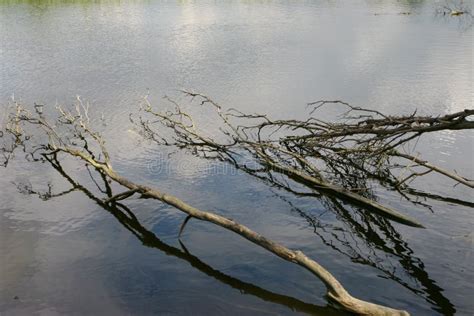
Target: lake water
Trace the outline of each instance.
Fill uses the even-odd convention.
[[[442,114],[473,107],[473,33],[470,16],[450,17],[435,14],[442,1],[134,1],[0,1],[0,98],[2,118],[12,95],[26,104],[41,103],[52,110],[56,103],[71,104],[77,95],[90,102],[94,116],[104,115],[107,125],[95,122],[106,138],[115,170],[139,182],[153,184],[202,209],[209,209],[230,217],[291,248],[300,249],[326,267],[357,297],[410,311],[415,315],[469,315],[474,311],[473,192],[442,178],[430,177],[419,185],[421,189],[462,201],[444,202],[428,198],[431,209],[403,201],[396,194],[381,192],[378,199],[421,221],[428,228],[418,229],[396,224],[372,230],[359,223],[356,213],[345,213],[314,198],[299,198],[270,187],[249,176],[178,152],[163,166],[163,150],[145,142],[132,132],[128,114],[136,111],[143,96],[149,93],[152,104],[161,106],[165,94],[186,102],[176,89],[187,88],[207,94],[222,105],[245,111],[267,113],[274,117],[305,117],[307,102],[323,99],[338,99],[393,114],[420,113]],[[184,215],[173,208],[146,200],[132,199],[126,204],[138,219],[134,220],[115,210],[105,210],[80,190],[45,201],[34,195],[22,193],[18,186],[30,185],[34,190],[60,192],[71,188],[63,176],[48,165],[27,163],[20,155],[6,168],[0,168],[0,315],[120,314],[161,315],[284,315],[295,314],[342,315],[328,305],[323,284],[308,273],[211,224],[190,221],[181,239],[188,252],[182,250],[177,237]],[[417,148],[425,157],[442,166],[474,179],[474,135],[471,131],[447,132],[422,138]],[[63,162],[67,172],[97,196],[101,196],[82,164],[70,160]]]

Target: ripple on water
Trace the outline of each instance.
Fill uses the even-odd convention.
[[[434,15],[435,1],[385,1],[277,2],[273,1],[167,2],[140,1],[136,3],[110,1],[106,3],[59,1],[31,5],[21,1],[0,2],[0,65],[0,96],[6,100],[14,93],[30,104],[36,102],[72,104],[76,93],[89,102],[95,118],[105,115],[107,127],[95,120],[109,147],[116,170],[137,181],[156,185],[194,204],[241,220],[256,230],[295,248],[300,248],[323,263],[354,292],[374,301],[408,307],[413,314],[432,315],[434,304],[447,306],[443,314],[449,314],[450,302],[467,315],[471,303],[466,294],[470,290],[472,242],[455,236],[465,236],[472,228],[472,208],[434,202],[434,211],[399,201],[398,195],[383,192],[379,199],[422,221],[428,228],[423,231],[392,224],[401,242],[400,257],[372,250],[356,230],[351,233],[349,216],[339,219],[333,209],[318,202],[288,198],[312,217],[327,211],[321,222],[340,222],[336,229],[311,226],[311,219],[274,197],[253,178],[208,172],[214,167],[181,153],[168,158],[166,151],[143,141],[129,129],[128,113],[137,111],[140,98],[150,90],[152,104],[162,110],[166,108],[160,97],[182,87],[208,94],[223,105],[249,112],[269,113],[274,117],[306,117],[305,103],[321,99],[338,99],[390,113],[444,113],[457,111],[472,104],[472,29],[460,30],[455,19],[440,19]],[[8,264],[8,291],[20,291],[37,303],[34,310],[52,314],[57,306],[81,314],[166,314],[258,314],[273,313],[288,314],[292,311],[231,290],[206,277],[198,278],[195,269],[155,249],[147,248],[112,217],[79,194],[70,194],[54,201],[41,202],[38,198],[21,195],[11,186],[11,181],[30,180],[34,185],[55,178],[50,171],[26,164],[1,171],[2,237],[0,243]],[[213,226],[193,221],[185,232],[186,247],[227,271],[276,288],[289,295],[308,295],[308,300],[325,304],[322,284],[307,282],[308,276],[231,234]],[[424,137],[417,146],[427,159],[472,177],[473,135],[455,132],[438,133],[437,138]],[[133,200],[129,202],[144,227],[173,243],[184,215],[151,201]],[[465,199],[472,197],[472,192],[459,187],[452,188],[437,177],[430,178],[420,188]],[[396,270],[398,276],[421,292],[419,296],[370,265],[379,261]],[[202,116],[205,131],[212,132],[215,120]],[[67,166],[79,174],[86,173],[75,164]],[[13,267],[33,266],[12,275]],[[381,236],[380,244],[396,243]],[[349,250],[346,255],[333,247]],[[408,273],[422,267],[418,275]],[[375,260],[364,265],[363,259]],[[3,240],[14,240],[4,246]]]

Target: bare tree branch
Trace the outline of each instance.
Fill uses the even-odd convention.
[[[375,304],[358,299],[350,295],[336,278],[326,269],[300,251],[292,250],[261,235],[247,227],[233,220],[211,212],[198,209],[174,196],[161,191],[159,189],[136,183],[120,175],[113,169],[104,141],[99,134],[94,132],[89,128],[87,110],[77,105],[75,114],[58,106],[59,116],[52,124],[39,113],[33,114],[26,110],[21,104],[16,103],[17,112],[11,116],[11,125],[4,132],[2,137],[15,144],[14,148],[20,148],[33,158],[38,155],[45,157],[63,154],[78,158],[95,168],[102,174],[111,180],[130,190],[127,194],[133,191],[143,196],[157,200],[172,206],[194,218],[212,223],[231,231],[287,261],[300,265],[317,277],[326,285],[328,297],[346,310],[363,315],[407,315],[407,312]],[[31,133],[30,127],[41,133]],[[33,134],[37,143],[32,143]],[[185,130],[192,128],[182,125]],[[182,118],[182,114],[177,115]]]

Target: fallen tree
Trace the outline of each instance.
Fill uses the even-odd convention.
[[[146,114],[133,119],[143,136],[160,144],[186,149],[201,157],[225,161],[246,172],[289,191],[293,190],[286,182],[277,181],[274,174],[280,174],[318,192],[359,205],[391,219],[408,225],[422,227],[419,222],[376,201],[364,179],[376,179],[382,185],[396,190],[403,195],[420,195],[472,205],[472,203],[441,197],[411,188],[408,183],[416,178],[432,172],[448,177],[458,183],[473,188],[471,180],[436,166],[418,157],[398,149],[423,134],[449,129],[454,130],[473,128],[473,123],[468,120],[474,111],[468,110],[440,117],[425,117],[413,115],[398,117],[390,117],[376,111],[356,108],[340,101],[324,101],[311,104],[315,111],[328,104],[344,105],[348,110],[343,123],[328,123],[312,116],[305,121],[291,120],[271,120],[266,115],[245,114],[233,109],[224,112],[218,104],[204,95],[188,92],[183,92],[203,105],[210,105],[221,121],[221,139],[212,138],[197,127],[191,115],[185,113],[175,101],[168,99],[174,106],[174,111],[161,112],[154,110],[147,100],[142,108]],[[88,108],[79,99],[73,111],[58,107],[59,116],[52,120],[46,119],[41,108],[32,113],[17,102],[0,134],[4,141],[1,151],[4,157],[4,166],[19,151],[23,151],[28,159],[39,161],[52,161],[63,155],[76,157],[93,167],[106,179],[125,187],[126,191],[115,195],[109,194],[101,201],[106,205],[113,205],[134,195],[157,200],[175,207],[188,215],[180,228],[181,233],[191,218],[210,222],[236,233],[287,261],[300,265],[322,280],[328,291],[328,297],[346,310],[364,315],[403,315],[408,313],[353,298],[328,271],[299,251],[291,250],[262,236],[243,225],[212,212],[200,210],[160,190],[134,182],[118,174],[112,167],[111,160],[102,137],[90,128]],[[439,292],[435,286],[423,279],[422,283]],[[242,157],[249,158],[258,164],[249,165]],[[163,128],[172,132],[172,136],[164,136]],[[385,224],[380,224],[381,229],[386,230]],[[425,168],[421,172],[415,168]]]
[[[243,113],[234,109],[225,110],[209,97],[198,93],[181,91],[191,99],[191,107],[198,105],[198,109],[185,109],[189,104],[179,105],[174,99],[164,98],[171,104],[172,110],[162,110],[170,107],[162,104],[159,111],[145,99],[141,109],[146,113],[131,118],[143,136],[161,145],[178,147],[200,157],[223,161],[269,184],[301,197],[313,196],[324,203],[345,227],[327,228],[316,219],[290,204],[291,208],[308,221],[314,232],[325,244],[356,262],[372,266],[417,295],[426,294],[425,299],[448,314],[453,313],[453,306],[423,268],[423,264],[418,258],[404,255],[404,251],[413,254],[407,244],[389,223],[363,212],[357,215],[336,199],[350,202],[363,208],[378,211],[387,218],[413,226],[422,226],[418,222],[376,202],[376,197],[371,188],[374,181],[386,189],[396,191],[403,198],[415,204],[431,208],[424,200],[430,199],[474,208],[474,203],[422,191],[411,186],[411,182],[430,173],[452,179],[454,184],[474,188],[474,182],[458,174],[435,165],[410,152],[422,134],[448,130],[459,130],[472,129],[474,124],[470,119],[474,114],[471,109],[441,116],[420,116],[415,113],[404,116],[389,116],[377,111],[355,107],[341,101],[321,101],[308,104],[314,106],[307,120],[273,120],[265,115]],[[399,262],[406,273],[418,282],[419,290],[404,281],[392,271],[383,267],[382,262],[389,262],[392,255],[399,257]],[[330,105],[343,111],[341,121],[324,121],[314,116],[322,108]],[[206,119],[219,127],[217,133],[201,127],[197,118],[192,115],[193,111],[206,113]],[[352,247],[344,232],[360,238],[371,252],[365,256],[356,246]],[[309,188],[309,192],[298,191],[285,178]],[[392,249],[383,245],[387,240],[399,246]],[[374,234],[380,234],[382,243],[372,242]],[[379,250],[385,258],[370,259]],[[330,235],[331,240],[326,240],[325,233]],[[283,174],[279,179],[275,174]]]
[[[70,111],[61,107],[57,108],[59,116],[51,122],[44,116],[42,111],[30,112],[19,103],[15,103],[15,109],[9,116],[5,127],[0,135],[3,139],[2,153],[5,159],[4,166],[19,151],[26,154],[26,158],[35,161],[47,161],[52,158],[57,159],[61,155],[76,157],[95,169],[108,180],[116,183],[126,188],[124,192],[104,198],[104,203],[116,203],[135,194],[160,201],[174,207],[188,215],[181,229],[182,230],[190,218],[198,219],[212,223],[231,231],[287,261],[300,265],[321,280],[326,285],[328,297],[345,310],[363,315],[407,315],[407,312],[375,304],[358,299],[349,294],[336,278],[326,269],[300,251],[292,250],[261,235],[247,227],[238,223],[233,220],[209,211],[200,210],[174,196],[148,186],[137,183],[121,176],[113,169],[109,153],[101,136],[90,128],[88,109],[79,99],[75,109]]]
[[[53,187],[49,183],[46,191],[35,190],[30,184],[18,183],[16,185],[20,193],[31,195],[35,195],[44,201],[50,200],[59,197],[75,192],[81,192],[87,197],[114,217],[120,224],[134,235],[144,246],[159,250],[165,254],[187,262],[195,269],[220,282],[238,290],[242,293],[256,297],[262,300],[285,306],[292,310],[306,313],[309,315],[347,315],[346,312],[338,310],[331,306],[319,306],[305,302],[293,297],[280,294],[273,292],[248,282],[246,282],[217,270],[194,255],[187,249],[180,239],[179,242],[181,249],[170,245],[161,240],[151,231],[144,227],[132,210],[124,204],[116,201],[110,202],[100,196],[72,177],[64,168],[56,155],[45,155],[44,158],[71,186],[71,188],[58,193],[53,193]],[[103,174],[99,174],[100,178],[97,181],[89,167],[88,169],[90,178],[100,192],[110,198],[114,196],[112,187],[107,178]]]
[[[211,118],[219,127],[218,135],[212,135],[197,125],[191,114],[185,112],[180,104],[166,97],[174,108],[167,111],[159,111],[153,108],[146,98],[142,108],[144,114],[131,118],[142,135],[160,145],[178,147],[200,157],[227,162],[239,169],[276,183],[275,173],[281,174],[316,191],[332,195],[399,222],[412,226],[423,227],[421,223],[394,209],[378,203],[369,193],[370,189],[367,185],[360,186],[360,179],[371,179],[386,188],[399,192],[401,196],[410,200],[409,195],[418,195],[419,191],[409,186],[412,181],[430,173],[436,173],[470,188],[474,188],[474,181],[442,168],[406,151],[407,146],[424,134],[448,130],[474,129],[474,122],[467,119],[474,116],[474,110],[469,109],[459,112],[442,116],[417,116],[416,112],[405,116],[388,116],[378,111],[356,107],[341,101],[321,101],[310,103],[313,108],[308,119],[273,120],[266,115],[243,113],[231,108],[227,110],[205,95],[187,91],[181,91],[199,105],[208,107],[204,109],[211,115],[215,115],[217,119]],[[340,121],[324,121],[313,114],[329,104],[343,111]]]

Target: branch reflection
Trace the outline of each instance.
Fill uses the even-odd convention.
[[[418,258],[408,244],[396,230],[388,219],[343,202],[336,197],[315,188],[312,191],[310,185],[292,178],[293,184],[286,180],[285,176],[277,173],[270,169],[265,172],[261,169],[253,169],[227,159],[236,168],[256,178],[270,186],[289,193],[289,198],[281,192],[273,192],[277,197],[286,202],[295,213],[304,218],[313,229],[314,234],[326,245],[341,254],[349,258],[353,262],[373,267],[383,273],[381,277],[393,280],[418,296],[424,299],[433,306],[433,309],[444,315],[454,315],[457,311],[448,298],[443,295],[443,291],[429,275],[422,260]],[[321,202],[325,209],[333,213],[337,220],[330,223],[322,222],[319,217],[325,214],[313,215],[295,205],[298,198],[314,198]],[[471,207],[473,203],[439,196],[414,190],[410,193],[432,199],[450,202]],[[363,177],[352,177],[350,187],[357,188],[371,188],[367,183],[360,183],[370,180]],[[370,190],[365,190],[362,194],[373,199],[377,198],[376,194]]]
[[[242,281],[236,278],[221,272],[202,261],[196,256],[190,253],[180,241],[181,249],[169,245],[162,241],[152,232],[145,228],[134,214],[129,207],[119,202],[114,202],[106,203],[105,200],[97,196],[90,190],[72,178],[63,168],[55,154],[51,155],[43,155],[46,161],[66,180],[71,184],[72,188],[56,194],[52,194],[52,188],[49,184],[47,193],[34,191],[30,186],[16,184],[21,193],[38,195],[42,200],[48,200],[57,197],[66,195],[72,192],[80,191],[97,204],[116,218],[122,226],[128,230],[147,247],[154,248],[169,256],[178,258],[187,262],[194,268],[214,279],[233,288],[238,290],[243,294],[254,296],[264,301],[280,305],[285,306],[294,311],[305,313],[311,315],[349,315],[348,313],[341,311],[330,306],[319,306],[305,302],[293,297],[275,293],[255,285],[251,283]],[[113,197],[113,191],[105,176],[99,172],[101,180],[102,187],[89,170],[89,175],[101,193],[105,194],[109,197]]]

